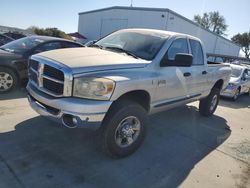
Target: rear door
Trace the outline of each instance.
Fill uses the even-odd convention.
[[[204,63],[204,54],[202,48],[202,47],[199,41],[193,39],[189,39],[189,41],[191,53],[193,56],[193,62],[191,67],[189,67],[188,72],[190,72],[191,76],[186,78],[186,83],[188,86],[188,94],[191,96],[195,95],[199,95],[204,92],[206,84],[207,84],[207,74],[208,74],[206,65]]]

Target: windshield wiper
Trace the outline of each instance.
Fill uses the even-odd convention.
[[[106,47],[103,49],[111,49],[112,50],[121,52],[126,53],[126,54],[131,56],[137,59],[140,58],[134,54],[133,53],[122,48],[116,47]]]

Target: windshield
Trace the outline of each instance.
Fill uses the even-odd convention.
[[[241,73],[242,73],[242,69],[240,68],[231,67],[232,69],[231,76],[233,77],[237,77],[235,78],[240,77]]]
[[[37,38],[31,37],[26,37],[24,38],[23,38],[13,41],[2,46],[1,47],[3,50],[19,54],[22,54],[33,48],[39,44],[45,41]]]
[[[148,60],[152,60],[158,52],[165,41],[167,37],[166,35],[162,36],[161,35],[157,33],[158,34],[148,32],[134,31],[118,31],[104,38],[97,42],[92,46],[98,46],[105,49],[110,50],[115,50],[120,52],[124,52],[135,57],[137,57]]]

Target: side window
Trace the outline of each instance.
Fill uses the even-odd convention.
[[[164,57],[165,58],[169,60],[174,60],[177,53],[188,53],[188,47],[187,40],[183,38],[178,38],[180,39],[177,39],[172,43]]]
[[[42,52],[51,50],[63,48],[62,47],[60,42],[49,42],[51,43],[46,43],[38,47],[35,51],[38,52]]]
[[[63,42],[62,45],[63,48],[71,48],[82,47],[82,46],[76,43],[67,42]]]
[[[193,65],[203,65],[204,63],[203,53],[202,48],[200,42],[199,42],[195,40],[190,39],[189,42],[190,40],[190,44],[193,57]]]

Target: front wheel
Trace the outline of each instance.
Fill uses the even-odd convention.
[[[199,111],[201,115],[206,116],[211,116],[215,111],[219,102],[220,94],[220,89],[216,88],[213,88],[210,93],[206,98],[200,100],[199,107]]]
[[[136,151],[140,146],[144,140],[146,128],[145,127],[147,123],[147,113],[143,107],[136,103],[128,100],[124,100],[122,101],[118,101],[111,109],[104,121],[102,127],[102,144],[105,151],[112,157],[116,157],[121,158],[129,155]]]
[[[16,75],[11,69],[5,68],[1,68],[0,66],[0,93],[5,93],[10,91],[14,89],[15,89],[18,84],[18,80]]]
[[[235,93],[232,99],[234,101],[236,101],[238,98],[240,94],[240,88],[238,88]]]

